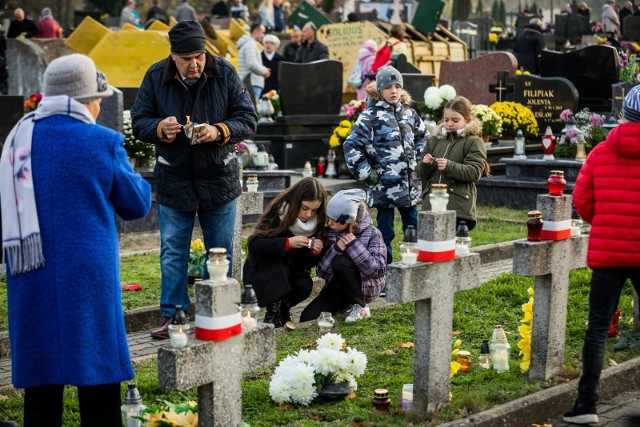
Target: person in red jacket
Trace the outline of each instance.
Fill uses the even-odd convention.
[[[606,339],[612,316],[616,310],[619,297],[626,280],[630,278],[636,293],[640,293],[640,188],[640,86],[636,86],[626,95],[623,106],[624,122],[611,130],[605,141],[597,145],[590,153],[577,178],[573,194],[576,209],[580,216],[591,225],[587,262],[592,271],[590,290],[588,324],[585,335],[582,356],[582,372],[579,383],[577,399],[571,411],[564,414],[563,420],[577,424],[590,424],[599,422],[595,404],[598,399],[597,389],[602,369]]]

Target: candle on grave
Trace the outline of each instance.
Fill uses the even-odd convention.
[[[403,241],[400,246],[401,255],[403,264],[410,265],[416,264],[419,252],[419,249],[417,245],[417,234],[414,226],[410,224],[404,232]]]
[[[225,248],[210,248],[209,251],[209,258],[206,263],[208,272],[210,277],[210,280],[215,281],[226,281],[229,268],[229,261],[227,258],[227,253]]]
[[[242,326],[243,330],[248,330],[257,327],[257,320],[251,316],[250,312],[247,312],[246,316],[242,317]]]

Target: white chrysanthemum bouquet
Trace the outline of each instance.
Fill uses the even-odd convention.
[[[439,123],[442,118],[444,106],[447,102],[456,96],[456,91],[451,85],[443,85],[439,87],[432,86],[427,89],[424,94],[424,102],[428,113],[430,114],[431,118],[434,122]]]
[[[270,395],[276,403],[292,403],[308,406],[318,395],[321,390],[328,384],[346,382],[351,391],[357,390],[356,378],[362,375],[365,371],[367,363],[367,358],[365,354],[353,348],[345,347],[345,340],[338,334],[328,333],[316,340],[317,348],[313,350],[306,350],[302,349],[293,355],[289,355],[279,363],[271,379],[269,390]]]

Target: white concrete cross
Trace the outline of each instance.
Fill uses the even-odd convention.
[[[413,265],[394,263],[389,265],[387,279],[387,301],[398,302],[415,302],[413,405],[414,410],[423,413],[435,410],[449,403],[450,382],[451,336],[453,321],[453,305],[455,292],[472,289],[479,286],[480,254],[470,253],[445,262],[419,262]],[[455,238],[455,211],[437,212],[419,212],[418,231],[418,239],[434,242],[444,242]]]
[[[404,9],[404,5],[402,4],[402,0],[393,0],[392,4],[391,4],[390,8],[393,12],[389,22],[392,24],[402,24],[401,13]]]
[[[198,389],[198,407],[199,426],[204,427],[233,427],[240,426],[242,421],[242,393],[241,386],[242,374],[275,363],[275,336],[273,326],[259,323],[257,328],[234,336],[223,341],[202,341],[190,336],[190,342],[187,347],[177,349],[168,345],[158,349],[158,377],[159,385],[162,389],[183,391],[194,387]],[[196,316],[211,318],[227,315],[235,310],[240,300],[240,284],[235,280],[231,278],[223,282],[204,281],[196,283]]]
[[[530,380],[548,379],[563,369],[569,278],[570,270],[586,267],[586,257],[588,242],[588,235],[581,235],[562,240],[546,240],[535,242],[525,240],[514,242],[513,253],[513,274],[523,276],[535,276],[530,368],[529,373]],[[537,208],[543,212],[543,221],[559,223],[571,219],[572,197],[568,195],[559,196],[537,195]]]

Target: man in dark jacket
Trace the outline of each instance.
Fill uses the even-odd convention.
[[[7,38],[16,38],[20,36],[23,36],[27,38],[31,38],[36,36],[38,32],[38,29],[34,21],[26,18],[24,10],[20,8],[16,8],[14,12],[15,19],[11,22],[7,34]]]
[[[545,49],[545,41],[542,32],[542,21],[537,18],[532,18],[529,23],[521,33],[517,36],[514,53],[518,62],[518,67],[533,74],[540,75],[540,63],[542,51]]]
[[[328,47],[316,39],[316,32],[317,30],[315,26],[312,22],[307,22],[302,29],[302,34],[303,42],[297,50],[295,62],[298,63],[305,63],[325,59],[329,59]]]
[[[286,61],[291,62],[295,62],[297,51],[302,41],[302,33],[300,29],[296,27],[291,33],[291,41],[284,48],[283,55]]]
[[[235,223],[236,199],[241,193],[239,169],[233,144],[253,135],[257,125],[255,109],[244,86],[232,65],[223,59],[212,56],[205,52],[204,30],[197,21],[181,21],[169,31],[171,55],[150,67],[143,80],[132,109],[133,134],[139,139],[156,145],[155,181],[161,244],[161,307],[164,319],[162,326],[150,334],[155,338],[168,338],[168,327],[177,305],[187,306],[190,302],[187,290],[187,277],[190,243],[196,213],[202,229],[206,248],[224,247],[231,257]],[[202,125],[199,131],[194,125]]]

